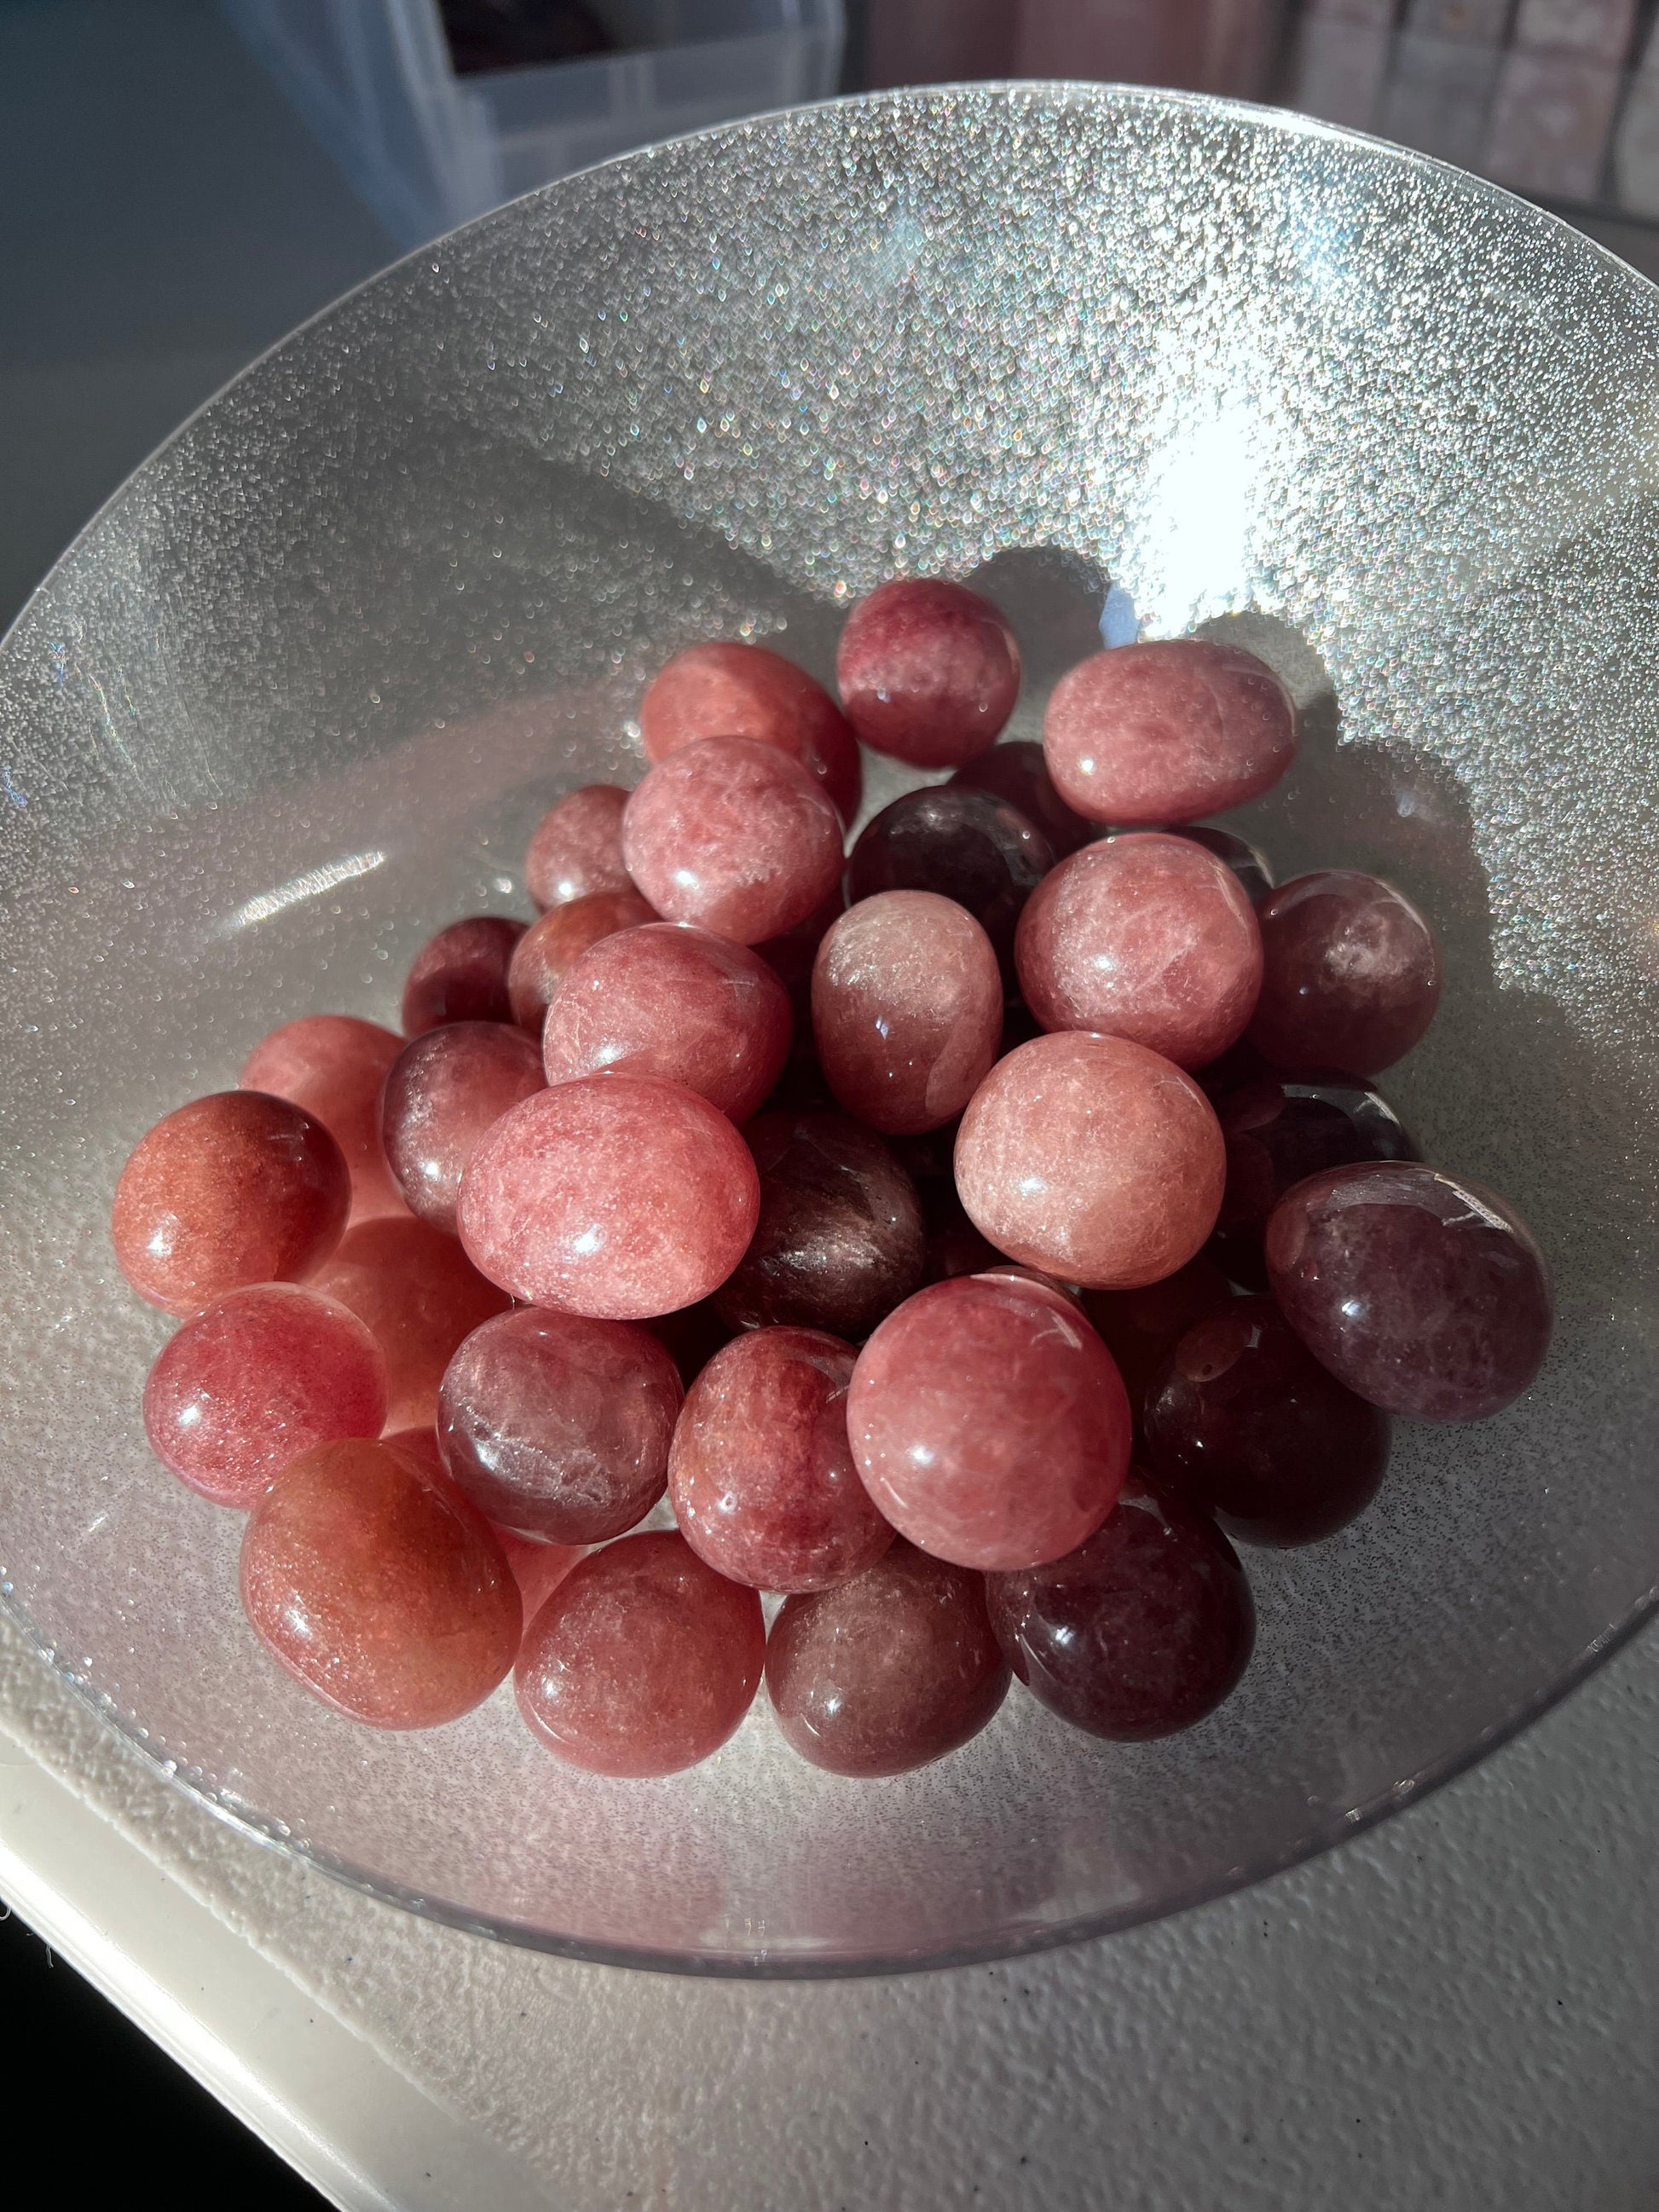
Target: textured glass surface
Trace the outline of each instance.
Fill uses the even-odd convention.
[[[0,1309],[6,1319],[0,1573],[7,1599],[63,1669],[209,1801],[264,1833],[425,1911],[533,1942],[717,1970],[812,1971],[996,1952],[1148,1916],[1297,1858],[1468,1759],[1547,1699],[1642,1613],[1659,1571],[1658,1030],[1659,295],[1549,216],[1446,169],[1298,120],[1168,94],[1022,88],[877,99],[733,127],[569,179],[410,259],[307,327],[211,405],[134,479],[60,564],[0,653]],[[1106,621],[1109,636],[1206,626],[1268,657],[1304,702],[1306,755],[1285,787],[1236,818],[1283,877],[1329,862],[1389,874],[1436,920],[1447,951],[1442,1019],[1387,1087],[1431,1158],[1504,1192],[1529,1216],[1558,1272],[1560,1324],[1544,1378],[1516,1410],[1471,1430],[1403,1425],[1376,1507],[1326,1545],[1248,1561],[1261,1618],[1258,1659],[1237,1696],[1190,1735],[1138,1747],[1091,1743],[1014,1693],[989,1731],[939,1767],[861,1787],[794,1760],[760,1705],[716,1761],[662,1783],[611,1783],[560,1768],[497,1698],[435,1735],[380,1737],[314,1706],[256,1648],[233,1594],[240,1521],[186,1492],[148,1457],[139,1419],[142,1376],[167,1326],[121,1289],[106,1239],[109,1189],[136,1135],[185,1097],[227,1085],[266,1030],[313,1009],[391,1018],[407,958],[453,915],[526,908],[516,876],[528,830],[560,789],[641,772],[629,724],[645,678],[672,650],[708,634],[764,637],[827,678],[843,605],[890,571],[940,570],[992,590],[1017,620],[1030,680],[1009,735],[1035,735],[1046,690]],[[874,762],[866,814],[903,787],[894,763]]]

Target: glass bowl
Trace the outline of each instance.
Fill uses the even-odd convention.
[[[553,1950],[715,1972],[831,1972],[989,1956],[1143,1920],[1297,1861],[1463,1765],[1557,1696],[1643,1616],[1658,1571],[1659,846],[1659,295],[1551,216],[1449,168],[1298,118],[1168,93],[1027,86],[884,96],[770,118],[655,149],[556,185],[414,256],[315,320],[246,374],[138,472],[55,568],[0,653],[0,872],[8,981],[0,1021],[0,1310],[6,1323],[0,1560],[6,1602],[61,1672],[201,1800],[262,1838],[429,1916]],[[834,1780],[793,1759],[760,1706],[720,1758],[669,1781],[613,1784],[562,1769],[519,1725],[508,1694],[434,1734],[377,1735],[313,1705],[255,1646],[234,1598],[240,1516],[205,1505],[149,1460],[139,1424],[141,1378],[167,1326],[123,1290],[106,1237],[112,1183],[137,1134],[189,1095],[225,1085],[267,1028],[313,1009],[392,1018],[404,963],[435,925],[479,907],[526,911],[518,874],[528,828],[560,788],[640,772],[632,717],[643,680],[672,649],[708,635],[765,638],[825,676],[845,605],[894,570],[965,576],[1001,599],[1020,629],[1030,678],[1011,736],[1033,735],[1054,676],[1097,641],[1200,628],[1249,642],[1285,673],[1304,708],[1306,753],[1285,789],[1236,818],[1285,873],[1327,861],[1384,871],[1434,916],[1447,950],[1444,1012],[1388,1085],[1435,1160],[1493,1184],[1529,1214],[1558,1272],[1559,1329],[1543,1379],[1508,1415],[1472,1429],[1402,1425],[1382,1497],[1358,1525],[1304,1553],[1249,1554],[1261,1637],[1245,1684],[1209,1723],[1167,1743],[1115,1748],[1069,1732],[1017,1690],[989,1732],[939,1766],[875,1785]],[[872,807],[901,786],[878,763]]]

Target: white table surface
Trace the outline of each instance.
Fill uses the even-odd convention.
[[[257,1848],[168,1787],[112,1739],[0,1622],[0,1895],[337,2204],[416,2212],[669,2206],[736,2212],[889,2207],[1233,2208],[1631,2212],[1659,2205],[1659,1637],[1644,1638],[1516,1744],[1381,1830],[1273,1883],[1156,1928],[1006,1966],[823,1986],[702,1984],[556,1962],[424,1925]],[[0,11],[0,622],[88,510],[177,418],[270,339],[387,257],[387,243],[225,35],[206,0],[71,0]]]

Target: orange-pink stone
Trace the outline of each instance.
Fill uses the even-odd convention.
[[[1021,680],[1021,659],[1012,631],[992,602],[959,585],[938,579],[892,580],[872,591],[855,605],[844,628],[837,653],[837,682],[846,714],[860,738],[872,749],[926,769],[951,767],[972,759],[991,747],[1013,709]]]
[[[542,817],[530,840],[526,863],[526,888],[537,908],[547,911],[589,895],[629,892],[632,888],[621,852],[621,823],[629,794],[622,787],[601,784],[580,787],[558,799]]]
[[[541,1036],[548,1004],[569,969],[590,947],[616,932],[657,921],[655,911],[634,891],[590,893],[548,909],[526,932],[515,948],[507,971],[508,996],[514,1022],[535,1037]]]
[[[410,1041],[386,1076],[381,1103],[383,1151],[409,1210],[434,1226],[453,1236],[462,1174],[479,1141],[510,1108],[545,1086],[541,1056],[535,1042],[517,1027],[501,1022],[449,1023]]]
[[[822,787],[784,751],[750,738],[704,738],[676,749],[650,771],[630,798],[623,823],[623,852],[631,875],[643,896],[668,921],[694,923],[740,944],[751,945],[783,934],[806,920],[836,888],[843,859],[841,820]]]
[[[1206,1066],[1242,1034],[1255,1006],[1262,971],[1261,940],[1254,910],[1234,872],[1201,846],[1177,836],[1141,832],[1087,845],[1053,870],[1031,893],[1020,916],[1016,960],[1024,1000],[1045,1030],[1079,1030],[1129,1037],[1188,1069]]]
[[[1054,1286],[1004,1273],[954,1278],[921,1290],[882,1323],[860,1353],[849,1389],[847,1427],[859,1470],[880,1512],[911,1541],[931,1554],[983,1571],[1030,1565],[1060,1556],[1083,1540],[1109,1513],[1127,1469],[1133,1424],[1125,1389],[1109,1352],[1082,1314]]]
[[[293,1462],[254,1508],[242,1546],[240,1581],[243,1606],[258,1636],[279,1662],[324,1702],[369,1725],[397,1729],[437,1726],[473,1709],[507,1676],[519,1644],[522,1618],[518,1587],[489,1525],[445,1478],[428,1473],[415,1455],[375,1442],[356,1440],[323,1446]]]
[[[820,783],[846,822],[859,811],[862,764],[855,733],[828,692],[801,668],[766,647],[738,642],[710,642],[687,647],[669,661],[647,687],[640,708],[641,733],[647,759],[655,764],[684,744],[709,738],[739,737],[777,746],[794,759]]]
[[[958,1133],[955,1168],[961,1200],[976,1227],[1007,1256],[1088,1288],[1127,1288],[1158,1281],[1194,1257],[1214,1226],[1224,1184],[1225,1149],[1213,1109],[1198,1085],[1170,1060],[1126,1039],[1062,1031],[1034,1039],[1000,1060],[969,1104]]]
[[[635,1778],[666,1774],[693,1765],[718,1750],[735,1731],[753,1700],[764,1664],[765,1634],[758,1594],[716,1574],[675,1532],[651,1532],[624,1537],[589,1554],[562,1579],[526,1632],[515,1673],[520,1709],[533,1733],[563,1760],[600,1774]]]
[[[167,1115],[142,1138],[122,1170],[113,1200],[110,1232],[118,1263],[132,1287],[148,1302],[175,1315],[187,1314],[228,1290],[252,1284],[307,1278],[328,1256],[344,1231],[350,1199],[350,1176],[340,1147],[321,1121],[295,1104],[255,1091],[210,1094]]]
[[[419,1220],[402,1217],[354,1225],[312,1286],[349,1309],[371,1330],[386,1358],[388,1399],[386,1425],[390,1430],[430,1426],[435,1417],[439,1387],[446,1366],[461,1341],[509,1303],[505,1293],[477,1273],[455,1238]]]
[[[250,1054],[239,1078],[240,1088],[265,1092],[300,1106],[323,1123],[340,1146],[351,1177],[351,1219],[356,1220],[402,1212],[403,1201],[390,1172],[380,1143],[380,1103],[384,1079],[404,1044],[403,1037],[374,1023],[350,1017],[328,1014],[301,1017],[271,1031]]]
[[[848,1113],[883,1133],[909,1134],[933,1129],[957,1115],[992,1068],[997,1055],[1003,1023],[1003,988],[995,954],[981,924],[954,902],[932,892],[896,890],[862,900],[831,926],[818,949],[812,977],[812,1022],[823,1073],[837,1101]]]
[[[459,1213],[461,1239],[476,1265],[493,1281],[526,1302],[600,1318],[647,1319],[693,1304],[718,1287],[742,1258],[758,1217],[758,1176],[752,1157],[733,1125],[706,1100],[678,1085],[609,1073],[564,1082],[526,1100],[495,1125],[474,1153],[463,1182]]]

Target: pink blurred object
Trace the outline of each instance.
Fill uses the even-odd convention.
[[[1565,199],[1584,200],[1597,198],[1621,80],[1617,68],[1560,52],[1540,52],[1516,50],[1505,56],[1492,107],[1481,165],[1491,176],[1522,191]]]
[[[1019,16],[1018,0],[880,0],[871,9],[866,38],[865,80],[871,88],[1012,76]]]
[[[1271,74],[1282,12],[1278,0],[1020,0],[1013,71],[1020,76],[1152,83],[1249,97],[1266,91]]]

